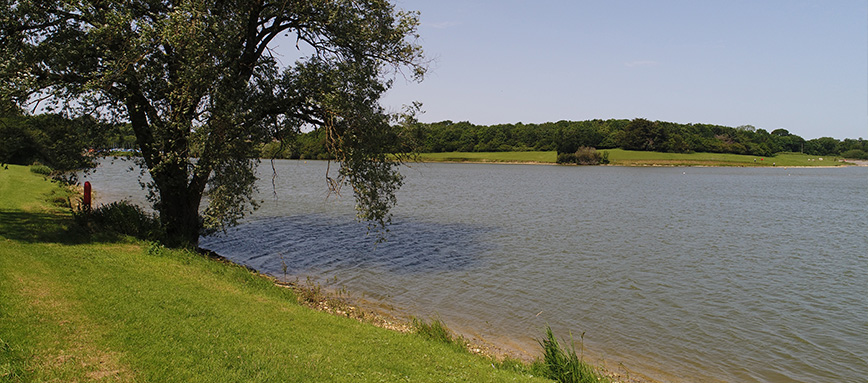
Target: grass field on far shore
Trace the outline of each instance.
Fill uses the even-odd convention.
[[[421,162],[481,162],[504,163],[546,163],[555,164],[557,155],[554,151],[530,151],[526,152],[455,152],[433,153],[420,153],[417,160]]]
[[[600,150],[609,153],[610,165],[623,166],[738,166],[748,167],[777,166],[781,167],[806,166],[847,166],[834,157],[829,158],[798,153],[781,153],[771,157],[715,153],[671,153],[636,151],[631,151],[619,149]],[[552,164],[556,163],[557,154],[553,151],[539,152],[459,152],[437,153],[423,153],[418,156],[418,161],[425,162],[471,162],[494,163],[533,163]]]
[[[846,166],[835,157],[829,158],[798,153],[780,153],[771,157],[748,155],[713,153],[671,153],[630,151],[619,149],[604,150],[609,153],[610,160],[613,165],[636,166],[763,166]]]

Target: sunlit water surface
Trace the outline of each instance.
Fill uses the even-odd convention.
[[[203,238],[200,246],[278,277],[305,278],[332,282],[359,295],[422,317],[440,316],[453,330],[537,355],[537,342],[547,323],[560,335],[584,333],[585,354],[622,372],[639,373],[664,381],[797,382],[865,382],[868,368],[868,168],[822,169],[753,168],[647,168],[453,164],[419,164],[402,170],[406,178],[386,243],[376,244],[363,223],[355,222],[350,189],[341,197],[327,195],[324,162],[275,161],[276,179],[267,161],[261,168],[260,197],[263,207],[242,224],[221,235]],[[134,173],[124,172],[130,163],[107,163],[90,178],[102,202],[123,198],[144,201]]]

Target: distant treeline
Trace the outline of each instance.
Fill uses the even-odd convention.
[[[453,152],[558,151],[560,162],[593,163],[606,163],[606,153],[597,150],[617,148],[633,150],[686,153],[693,152],[712,152],[771,156],[780,152],[802,152],[810,155],[868,159],[868,141],[861,138],[840,140],[830,137],[807,140],[784,129],[777,129],[770,132],[747,125],[734,128],[707,124],[682,124],[642,119],[611,119],[607,120],[563,121],[535,124],[476,125],[466,122],[414,123],[397,129],[394,136],[381,143],[388,150],[399,152],[413,151],[423,153]],[[129,124],[106,124],[89,117],[68,119],[58,114],[26,115],[18,109],[0,107],[0,163],[30,164],[37,161],[57,169],[75,169],[92,165],[92,157],[87,152],[105,152],[110,149],[136,149],[135,138]],[[328,159],[325,131],[319,130],[298,134],[283,141],[262,142],[261,156],[265,158]]]
[[[576,154],[582,148],[608,149],[617,148],[633,150],[684,153],[697,152],[727,153],[771,156],[780,152],[801,152],[813,155],[868,159],[868,141],[861,138],[840,140],[830,137],[807,140],[784,129],[769,131],[749,125],[734,127],[706,124],[683,124],[642,119],[609,119],[609,120],[563,121],[534,124],[475,125],[468,122],[445,121],[433,123],[418,123],[406,127],[403,136],[417,152],[426,153],[449,152],[554,151],[560,153]],[[315,131],[297,136],[294,143],[283,145],[276,142],[265,145],[264,157],[315,159],[327,159],[322,131]]]
[[[839,155],[850,154],[862,157],[868,150],[868,141],[861,139],[846,139],[842,141],[829,137],[807,140],[784,129],[777,129],[770,132],[747,125],[735,128],[708,124],[682,124],[662,121],[612,119],[608,120],[564,121],[537,124],[507,124],[488,126],[474,125],[468,122],[458,122],[446,121],[419,125],[413,128],[419,152],[434,152],[467,151],[471,152],[500,151],[555,150],[559,153],[574,153],[581,147],[604,149],[618,148],[634,150],[682,153],[697,152],[711,152],[770,156],[780,152],[802,152],[814,155]]]

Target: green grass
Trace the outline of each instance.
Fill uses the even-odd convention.
[[[34,173],[44,175],[46,176],[51,175],[52,169],[49,167],[45,165],[39,164],[34,164],[30,166],[30,171]]]
[[[418,318],[413,318],[411,324],[413,331],[417,334],[427,339],[449,345],[455,349],[462,352],[468,351],[468,343],[465,338],[454,334],[448,328],[444,322],[438,318],[432,319],[430,323]]]
[[[172,250],[128,238],[96,240],[74,225],[69,209],[45,201],[63,194],[59,187],[17,165],[0,171],[0,382],[83,381],[158,381],[162,382],[299,381],[333,382],[398,381],[536,381],[525,374],[493,367],[489,359],[456,350],[453,346],[411,334],[399,333],[299,306],[293,293],[246,269],[190,252]]]
[[[774,157],[713,153],[671,153],[636,151],[631,151],[619,149],[607,149],[602,151],[609,152],[610,165],[623,166],[755,166],[776,166],[780,167],[797,166],[845,166],[835,157],[819,160],[820,156],[811,156],[800,153],[780,153]],[[557,155],[553,150],[546,152],[467,152],[425,153],[419,154],[418,161],[427,162],[477,162],[510,163],[555,163]]]
[[[811,156],[800,153],[780,153],[772,157],[714,153],[673,153],[630,151],[619,149],[607,149],[611,165],[632,166],[776,166],[780,167],[795,166],[842,166],[838,159],[824,157],[821,162],[818,156]]]
[[[472,162],[531,163],[555,163],[558,155],[553,151],[531,151],[527,152],[458,152],[436,153],[425,153],[419,154],[418,160],[422,162]]]
[[[589,383],[610,382],[610,380],[599,373],[592,367],[584,361],[583,349],[581,354],[577,354],[571,338],[568,347],[564,347],[555,337],[550,327],[546,327],[546,337],[539,342],[544,352],[543,360],[545,367],[545,375],[550,378],[559,382],[566,383]],[[582,343],[579,347],[583,347],[583,338]]]

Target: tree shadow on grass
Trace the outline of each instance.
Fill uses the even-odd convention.
[[[0,238],[26,243],[56,243],[66,245],[73,245],[96,242],[111,242],[120,240],[120,236],[109,234],[92,235],[77,225],[71,216],[64,214],[48,212],[30,212],[18,210],[0,210]]]

